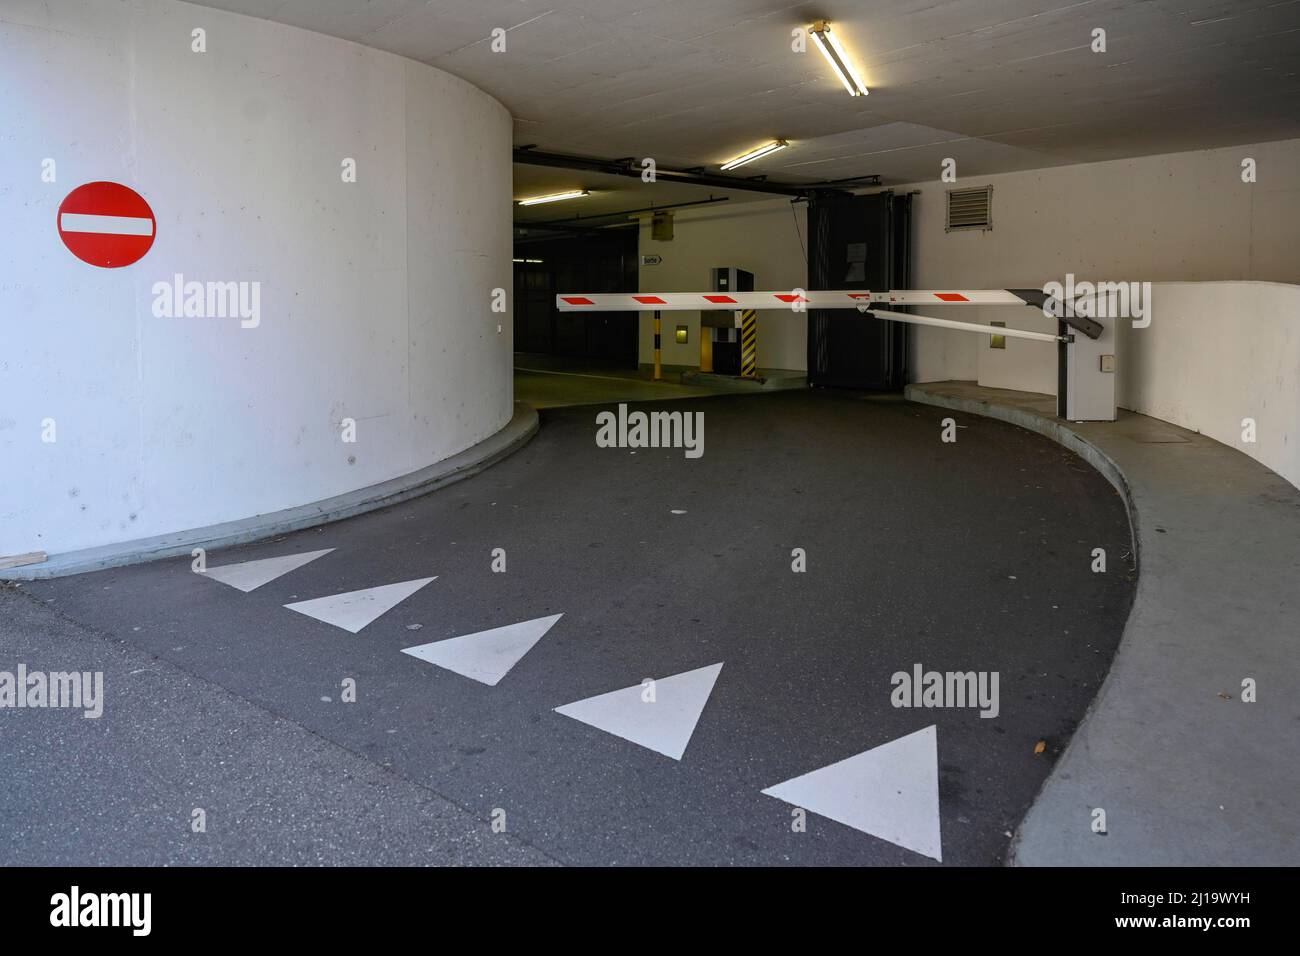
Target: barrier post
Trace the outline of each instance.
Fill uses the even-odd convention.
[[[746,309],[742,311],[741,328],[741,360],[740,365],[741,377],[748,378],[755,378],[757,366],[757,342],[756,309]]]

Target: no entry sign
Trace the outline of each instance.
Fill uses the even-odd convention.
[[[78,258],[92,265],[105,268],[116,268],[131,265],[147,253],[154,242],[156,227],[155,215],[146,200],[133,190],[118,183],[102,181],[85,184],[74,189],[59,207],[57,224],[60,237],[69,250]]]

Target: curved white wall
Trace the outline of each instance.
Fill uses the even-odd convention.
[[[0,555],[36,550],[58,553],[249,517],[329,497],[417,470],[465,449],[504,426],[512,412],[510,320],[491,311],[492,289],[510,289],[511,118],[501,104],[457,78],[410,60],[290,27],[167,0],[7,2],[0,11],[0,190],[6,222],[0,246]],[[144,259],[124,269],[98,269],[73,257],[56,234],[56,210],[73,187],[95,180],[117,180],[146,196],[157,218],[156,241]],[[179,273],[187,280],[260,282],[260,325],[245,329],[238,318],[158,318],[151,286]],[[343,183],[340,164],[349,156],[357,162],[357,183]],[[342,419],[357,421],[356,443],[341,441]],[[206,53],[190,49],[195,28],[206,30]],[[42,182],[42,162],[55,160],[56,182]],[[56,442],[41,440],[46,419],[54,420]]]
[[[1120,322],[1118,402],[1121,406],[1201,433],[1246,453],[1300,488],[1300,285],[1244,281],[1240,282],[1167,282],[1152,285],[1152,325],[1138,330]],[[1242,421],[1255,419],[1255,442],[1244,442]]]

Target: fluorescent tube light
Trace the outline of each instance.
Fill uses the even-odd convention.
[[[833,32],[829,21],[821,20],[814,23],[810,31],[820,51],[832,67],[851,96],[868,95],[869,92],[865,83],[852,68],[849,56]]]
[[[724,164],[719,168],[723,171],[727,171],[746,164],[785,148],[789,145],[785,140],[777,140],[746,153]]]
[[[529,206],[577,198],[585,197],[589,195],[588,190],[573,190],[567,192],[536,197],[518,201],[518,204],[522,206]]]

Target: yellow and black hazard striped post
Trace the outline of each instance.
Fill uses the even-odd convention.
[[[660,310],[655,310],[653,314],[654,320],[653,330],[654,334],[654,363],[653,380],[657,381],[661,381],[661,314]]]
[[[741,377],[748,378],[755,378],[757,374],[757,333],[756,310],[742,310],[741,319],[741,330],[740,343],[741,359],[740,363]]]

